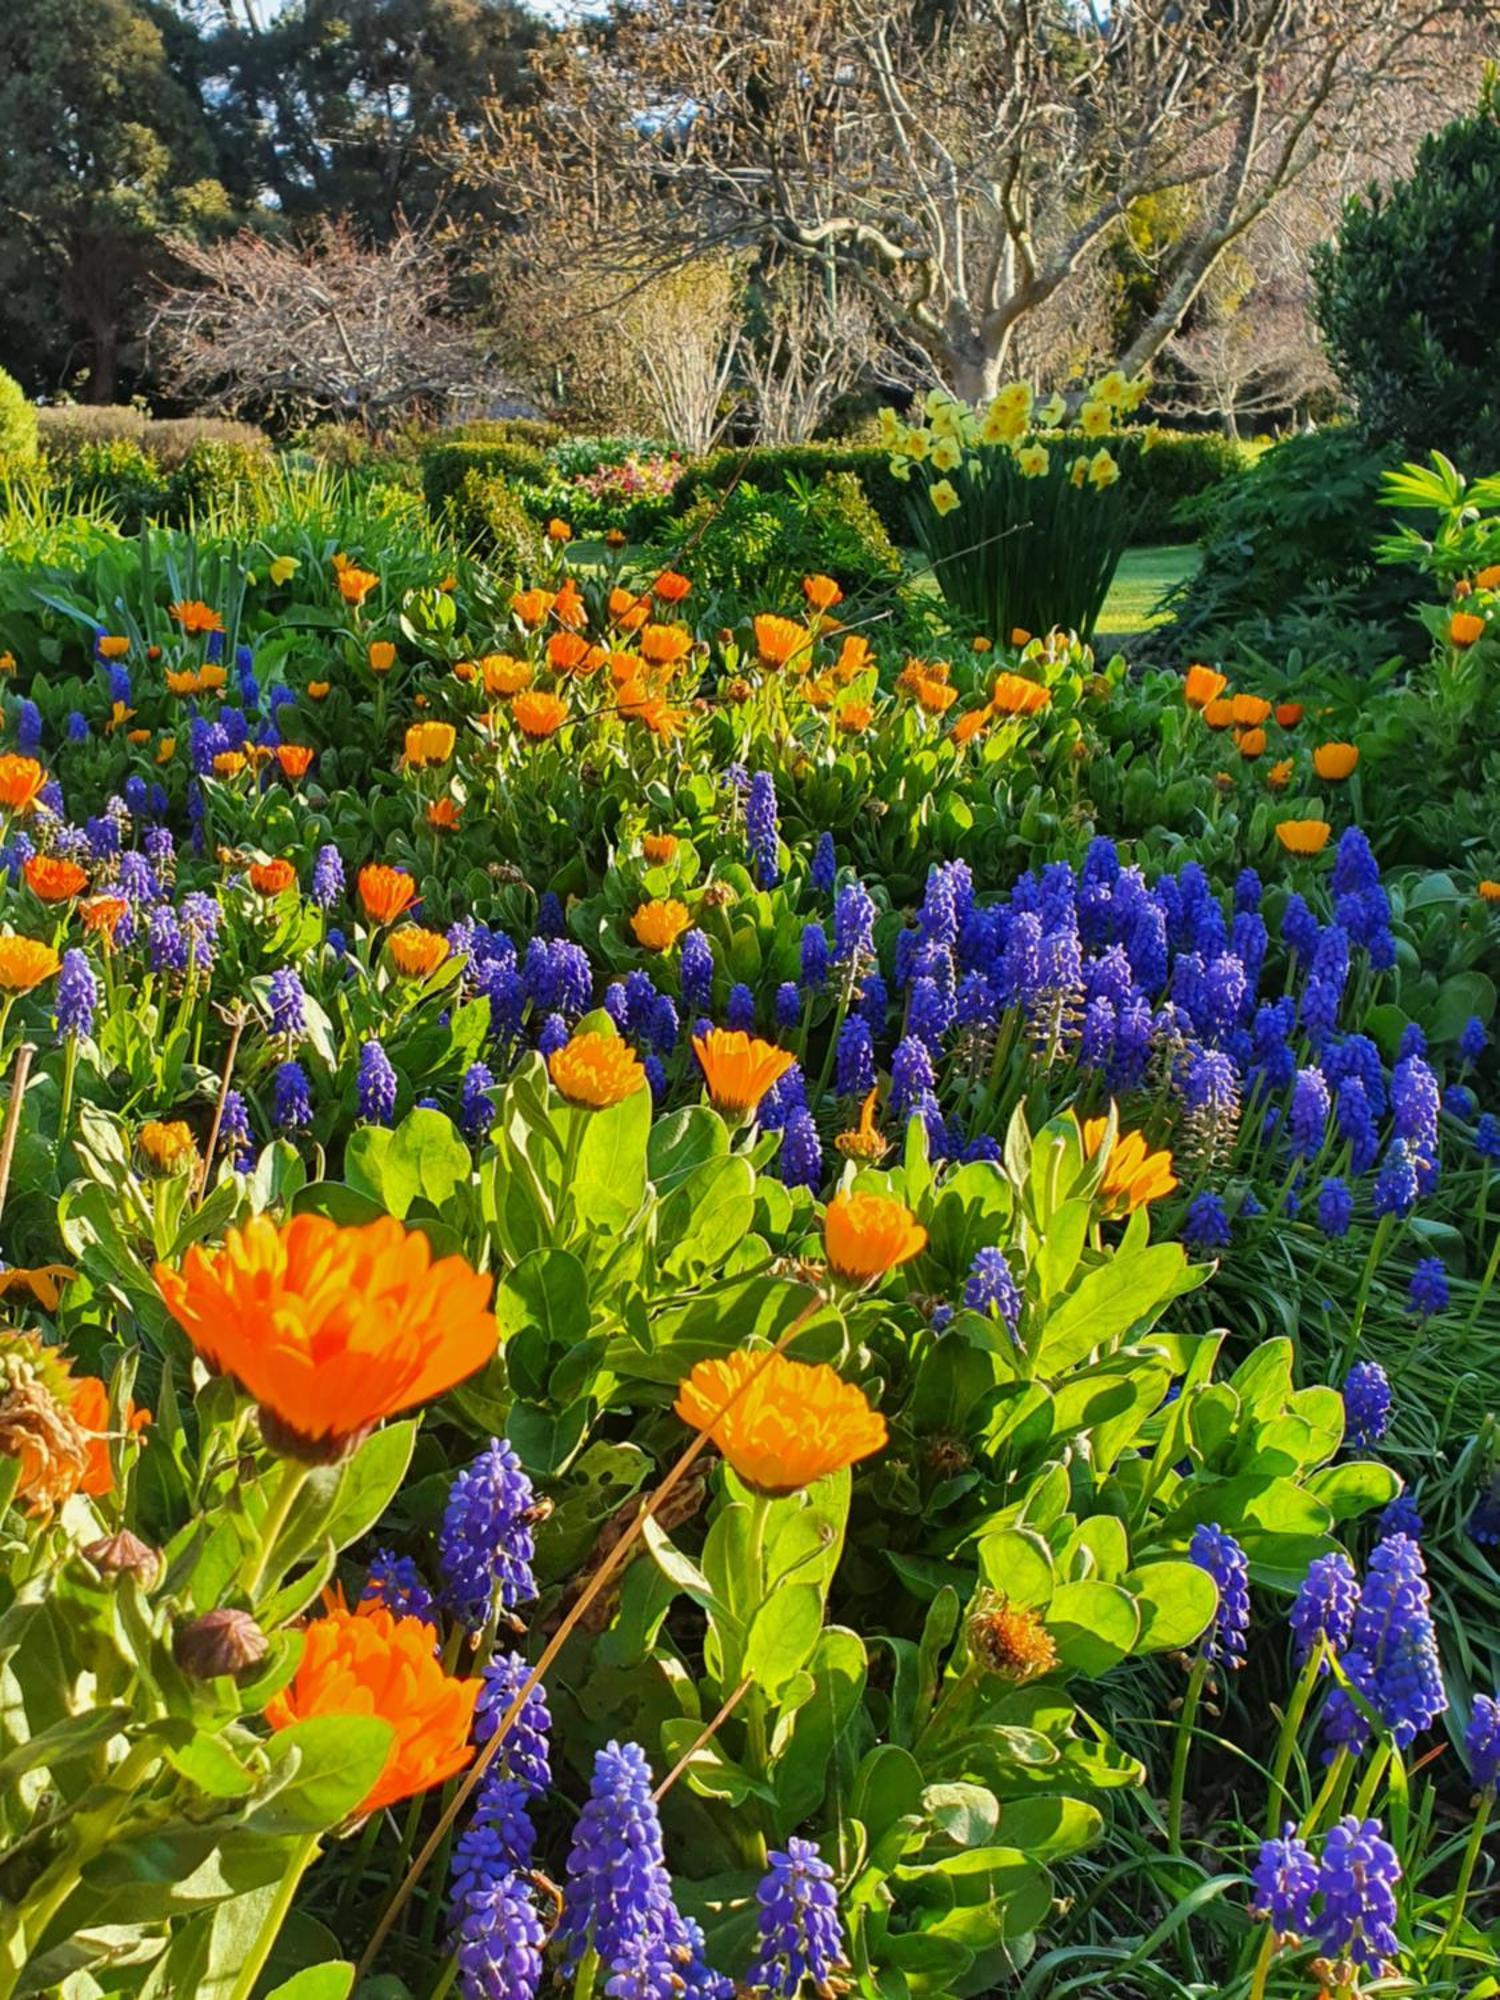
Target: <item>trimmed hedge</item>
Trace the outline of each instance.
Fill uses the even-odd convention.
[[[194,439],[171,464],[126,438],[80,444],[67,457],[46,456],[47,481],[64,506],[85,504],[107,507],[123,531],[134,533],[146,519],[178,526],[213,504],[225,501],[235,488],[253,488],[266,481],[275,464],[262,439],[254,446],[207,437]]]
[[[44,407],[37,411],[40,446],[51,461],[68,461],[81,453],[119,444],[130,444],[155,465],[169,471],[179,468],[199,446],[226,446],[242,453],[269,453],[270,439],[253,425],[227,419],[198,417],[155,419],[136,406],[64,404]]]
[[[0,471],[17,469],[30,465],[37,456],[37,412],[19,384],[0,368]]]
[[[422,489],[428,508],[434,518],[449,517],[463,531],[461,500],[471,473],[483,480],[498,478],[511,483],[547,484],[551,474],[543,451],[530,444],[446,439],[429,447],[422,455]]]

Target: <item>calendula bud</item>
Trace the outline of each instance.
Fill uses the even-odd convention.
[[[219,1609],[203,1615],[178,1629],[174,1639],[174,1657],[179,1667],[191,1678],[200,1680],[239,1675],[264,1660],[269,1649],[266,1636],[248,1613],[233,1609]]]
[[[144,1589],[150,1590],[161,1571],[161,1556],[159,1552],[129,1530],[122,1528],[115,1533],[98,1539],[84,1547],[80,1553],[104,1576],[129,1575],[135,1577]]]

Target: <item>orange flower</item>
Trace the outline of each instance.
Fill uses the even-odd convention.
[[[1017,714],[1032,714],[1048,706],[1052,698],[1051,690],[1024,676],[1008,671],[997,676],[991,696],[991,707],[996,713]]]
[[[1500,565],[1491,565],[1483,568],[1475,575],[1474,582],[1477,587],[1485,589],[1493,589],[1500,588]]]
[[[587,624],[587,608],[574,578],[568,577],[551,602],[551,615],[556,622],[564,626],[580,630]]]
[[[993,650],[993,640],[986,635],[975,635],[971,643],[971,651],[978,655],[987,654]]]
[[[1015,626],[1012,630],[1010,636],[1010,643],[1013,648],[1024,649],[1030,642],[1032,635],[1025,627]]]
[[[649,901],[632,914],[630,921],[634,936],[641,945],[655,952],[667,952],[691,925],[691,916],[685,905],[674,899]]]
[[[827,1261],[837,1274],[852,1283],[864,1283],[883,1276],[920,1253],[927,1243],[927,1232],[903,1203],[887,1196],[843,1192],[831,1199],[825,1212],[824,1242]]]
[[[523,625],[532,630],[545,619],[555,600],[554,594],[541,589],[534,588],[518,592],[511,597],[511,609]]]
[[[278,857],[265,862],[252,863],[248,870],[248,878],[253,889],[265,897],[278,897],[294,886],[297,880],[295,868],[289,860]]]
[[[805,627],[789,619],[768,614],[760,614],[753,619],[753,627],[758,657],[765,666],[778,669],[784,667],[795,657],[806,655],[811,645],[811,636]]]
[[[944,714],[957,698],[957,690],[945,682],[920,676],[915,682],[914,691],[917,702],[925,713],[936,716]]]
[[[345,603],[353,607],[359,607],[381,582],[378,575],[347,562],[337,570],[337,584],[340,596]]]
[[[453,753],[456,743],[456,730],[452,724],[435,721],[414,724],[406,730],[404,746],[405,760],[410,767],[418,768],[445,763]]]
[[[846,685],[874,663],[868,640],[861,634],[849,634],[843,640],[838,658],[834,663],[832,671],[835,679],[841,684]]]
[[[1200,710],[1206,709],[1210,702],[1222,695],[1227,685],[1227,677],[1204,665],[1195,664],[1189,667],[1184,679],[1184,698],[1188,706]]]
[[[987,1671],[1019,1683],[1052,1671],[1058,1664],[1059,1657],[1054,1640],[1040,1614],[1032,1608],[1010,1606],[1003,1596],[985,1591],[967,1625],[967,1637],[972,1652]]]
[[[524,735],[533,740],[545,739],[554,735],[567,719],[569,712],[567,703],[555,695],[545,692],[532,690],[518,694],[513,701],[511,711],[513,719]]]
[[[382,864],[368,864],[360,870],[357,883],[360,900],[367,916],[378,924],[392,923],[404,913],[417,897],[417,885],[408,872]]]
[[[246,769],[247,759],[244,753],[239,751],[219,752],[213,759],[213,770],[215,775],[221,778],[228,779],[238,776]]]
[[[136,1139],[141,1151],[153,1171],[169,1177],[197,1166],[199,1159],[196,1141],[190,1127],[183,1121],[148,1120],[141,1127]]]
[[[1500,904],[1500,882],[1492,879],[1481,879],[1477,885],[1477,894],[1482,901],[1491,904]]]
[[[642,657],[650,665],[661,667],[675,666],[689,655],[693,642],[692,633],[685,626],[648,623],[640,633],[639,644]]]
[[[628,632],[639,630],[650,618],[649,598],[617,585],[611,589],[607,602],[611,621],[621,629]]]
[[[67,901],[79,894],[87,885],[87,873],[73,861],[60,857],[37,855],[26,861],[23,872],[27,885],[38,899],[48,904]]]
[[[1267,746],[1267,736],[1264,728],[1244,728],[1238,732],[1236,738],[1237,746],[1242,757],[1248,760],[1253,760],[1263,754]]]
[[[1271,702],[1261,697],[1244,694],[1237,694],[1232,697],[1231,705],[1234,724],[1239,727],[1261,727],[1271,714]]]
[[[128,654],[131,642],[128,636],[116,635],[100,635],[96,641],[96,652],[100,658],[112,661],[122,659]]]
[[[383,675],[391,670],[396,660],[396,645],[388,640],[377,640],[370,642],[367,648],[367,663],[371,672],[377,675]]]
[[[763,1495],[784,1497],[881,1450],[887,1442],[886,1423],[858,1388],[843,1381],[829,1365],[796,1362],[779,1353],[739,1350],[725,1357],[699,1361],[680,1386],[675,1408],[682,1421],[709,1437],[744,1483]]]
[[[582,667],[590,652],[589,643],[581,634],[567,630],[559,630],[549,637],[546,648],[548,664],[557,673],[570,673]]]
[[[642,847],[645,859],[652,865],[667,865],[675,858],[679,843],[677,837],[670,834],[648,833],[643,836]]]
[[[1278,725],[1284,728],[1295,727],[1302,719],[1304,712],[1303,704],[1288,702],[1278,704],[1275,710],[1275,717]]]
[[[462,660],[454,663],[452,670],[454,677],[464,684],[472,683],[476,679],[478,669],[473,661]]]
[[[1284,849],[1295,855],[1309,857],[1319,855],[1326,847],[1331,831],[1330,823],[1317,819],[1283,821],[1276,824],[1275,832]]]
[[[0,1272],[0,1301],[14,1293],[26,1295],[45,1311],[56,1314],[60,1303],[62,1285],[78,1277],[76,1269],[60,1264],[50,1264],[34,1267],[11,1267]]]
[[[203,665],[198,671],[198,683],[201,691],[214,692],[224,689],[227,683],[227,671],[223,666],[210,662]]]
[[[972,710],[959,717],[950,729],[950,740],[960,746],[965,746],[979,736],[988,725],[990,714],[989,709]]]
[[[1150,1152],[1144,1134],[1137,1131],[1126,1134],[1117,1134],[1107,1162],[1099,1192],[1108,1215],[1125,1214],[1166,1196],[1178,1185],[1170,1151]],[[1099,1151],[1108,1121],[1102,1118],[1087,1121],[1082,1128],[1085,1153],[1091,1158]]]
[[[78,914],[87,933],[100,935],[107,945],[112,945],[117,925],[130,907],[124,898],[111,895],[100,895],[78,904]]]
[[[811,609],[817,613],[826,613],[841,602],[844,594],[835,580],[819,573],[804,577],[802,581],[802,590]]]
[[[549,520],[546,531],[549,539],[558,543],[565,543],[571,540],[573,536],[573,531],[570,525],[556,516]]]
[[[315,753],[310,746],[284,743],[277,746],[275,755],[283,775],[294,782],[306,775],[312,764]]]
[[[168,606],[169,615],[180,624],[185,634],[191,636],[224,631],[223,623],[218,613],[201,600],[183,600]]]
[[[89,1436],[87,1452],[87,1468],[80,1483],[80,1491],[92,1497],[107,1495],[115,1487],[109,1447],[109,1393],[104,1381],[92,1376],[72,1377],[73,1394],[68,1405],[70,1415]],[[136,1438],[152,1420],[151,1412],[128,1400],[124,1412],[125,1435]]]
[[[1229,728],[1234,722],[1234,705],[1231,699],[1220,697],[1209,700],[1202,710],[1204,720],[1211,729],[1220,730]]]
[[[674,604],[683,601],[691,591],[692,585],[688,578],[672,570],[666,570],[657,577],[652,587],[652,594],[661,602]]]
[[[645,1070],[629,1045],[613,1033],[591,1031],[574,1035],[570,1041],[552,1054],[548,1064],[551,1080],[562,1096],[574,1105],[604,1110],[646,1086]]]
[[[1459,612],[1451,616],[1448,627],[1448,636],[1454,646],[1463,648],[1473,645],[1485,634],[1485,620],[1476,614]]]
[[[429,977],[449,956],[449,945],[444,935],[412,924],[393,930],[385,943],[392,963],[403,977]]]
[[[445,797],[428,803],[425,816],[428,825],[437,831],[451,831],[456,829],[460,822],[460,810],[452,799]]]
[[[439,1396],[482,1366],[496,1351],[496,1327],[488,1305],[492,1282],[457,1256],[434,1261],[427,1237],[387,1216],[364,1226],[341,1226],[324,1217],[302,1214],[279,1226],[263,1215],[229,1231],[221,1250],[192,1246],[178,1271],[160,1263],[153,1274],[167,1308],[209,1366],[234,1378],[260,1407],[262,1431],[273,1448],[326,1461],[346,1455],[379,1421]]]
[[[139,747],[149,742],[151,733],[149,729],[139,728],[130,730],[127,734],[127,741],[134,747]]]
[[[28,813],[47,780],[43,767],[33,758],[11,753],[0,756],[0,807],[9,812]]]
[[[1313,763],[1317,776],[1325,781],[1338,782],[1348,779],[1356,768],[1360,754],[1356,745],[1338,741],[1322,744],[1313,750]]]
[[[309,699],[319,703],[326,698],[331,689],[331,683],[327,681],[308,682],[305,691]]]
[[[694,1036],[692,1045],[702,1068],[710,1100],[717,1109],[739,1116],[755,1109],[766,1093],[795,1063],[792,1053],[740,1031],[714,1028],[704,1035]]]
[[[154,761],[159,766],[169,763],[175,755],[176,745],[176,736],[164,736],[159,742]]]
[[[1284,790],[1289,783],[1293,773],[1293,762],[1289,759],[1277,761],[1267,771],[1267,784],[1274,791]]]
[[[863,1101],[857,1127],[840,1133],[835,1138],[836,1147],[845,1157],[858,1159],[868,1163],[878,1162],[889,1150],[889,1143],[878,1129],[875,1120],[878,1089],[872,1088]]]
[[[867,702],[846,702],[838,712],[835,719],[840,730],[847,734],[854,735],[862,734],[870,725],[874,717],[874,706]]]
[[[486,655],[480,663],[485,691],[492,697],[510,697],[530,687],[534,678],[533,670],[529,663],[505,654]]]

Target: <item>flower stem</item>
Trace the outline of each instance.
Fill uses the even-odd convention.
[[[0,1139],[0,1214],[3,1210],[18,1135],[23,1100],[32,1060],[36,1052],[34,1044],[23,1042],[17,1050],[3,1135]]]
[[[295,1459],[284,1458],[281,1462],[277,1484],[269,1500],[257,1547],[248,1565],[243,1584],[246,1597],[253,1604],[275,1545],[285,1527],[293,1505],[310,1469]]]
[[[1188,1761],[1195,1722],[1210,1664],[1207,1658],[1201,1656],[1194,1662],[1177,1726],[1169,1793],[1167,1819],[1168,1851],[1175,1856],[1181,1856],[1181,1826]]]
[[[291,1908],[292,1902],[303,1875],[318,1852],[318,1835],[309,1833],[294,1844],[281,1880],[240,1967],[227,2000],[250,2000],[260,1974],[268,1960]]]
[[[1314,1644],[1302,1669],[1281,1727],[1267,1799],[1266,1834],[1273,1837],[1279,1829],[1281,1813],[1288,1802],[1285,1782],[1290,1763],[1322,1664],[1326,1641],[1320,1636]]]
[[[1451,1901],[1451,1912],[1438,1949],[1438,1971],[1441,1978],[1451,1955],[1462,1923],[1473,1876],[1492,1807],[1496,1796],[1494,1786],[1489,1786],[1480,1794]]]

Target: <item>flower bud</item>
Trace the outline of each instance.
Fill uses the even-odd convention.
[[[237,1676],[265,1659],[269,1645],[265,1635],[248,1613],[234,1609],[216,1609],[179,1628],[174,1638],[174,1657],[179,1667],[192,1679],[206,1680],[221,1676]]]
[[[99,1538],[84,1547],[80,1553],[104,1576],[129,1575],[135,1577],[143,1589],[149,1590],[158,1578],[161,1568],[161,1553],[127,1529],[122,1528],[113,1534]]]

